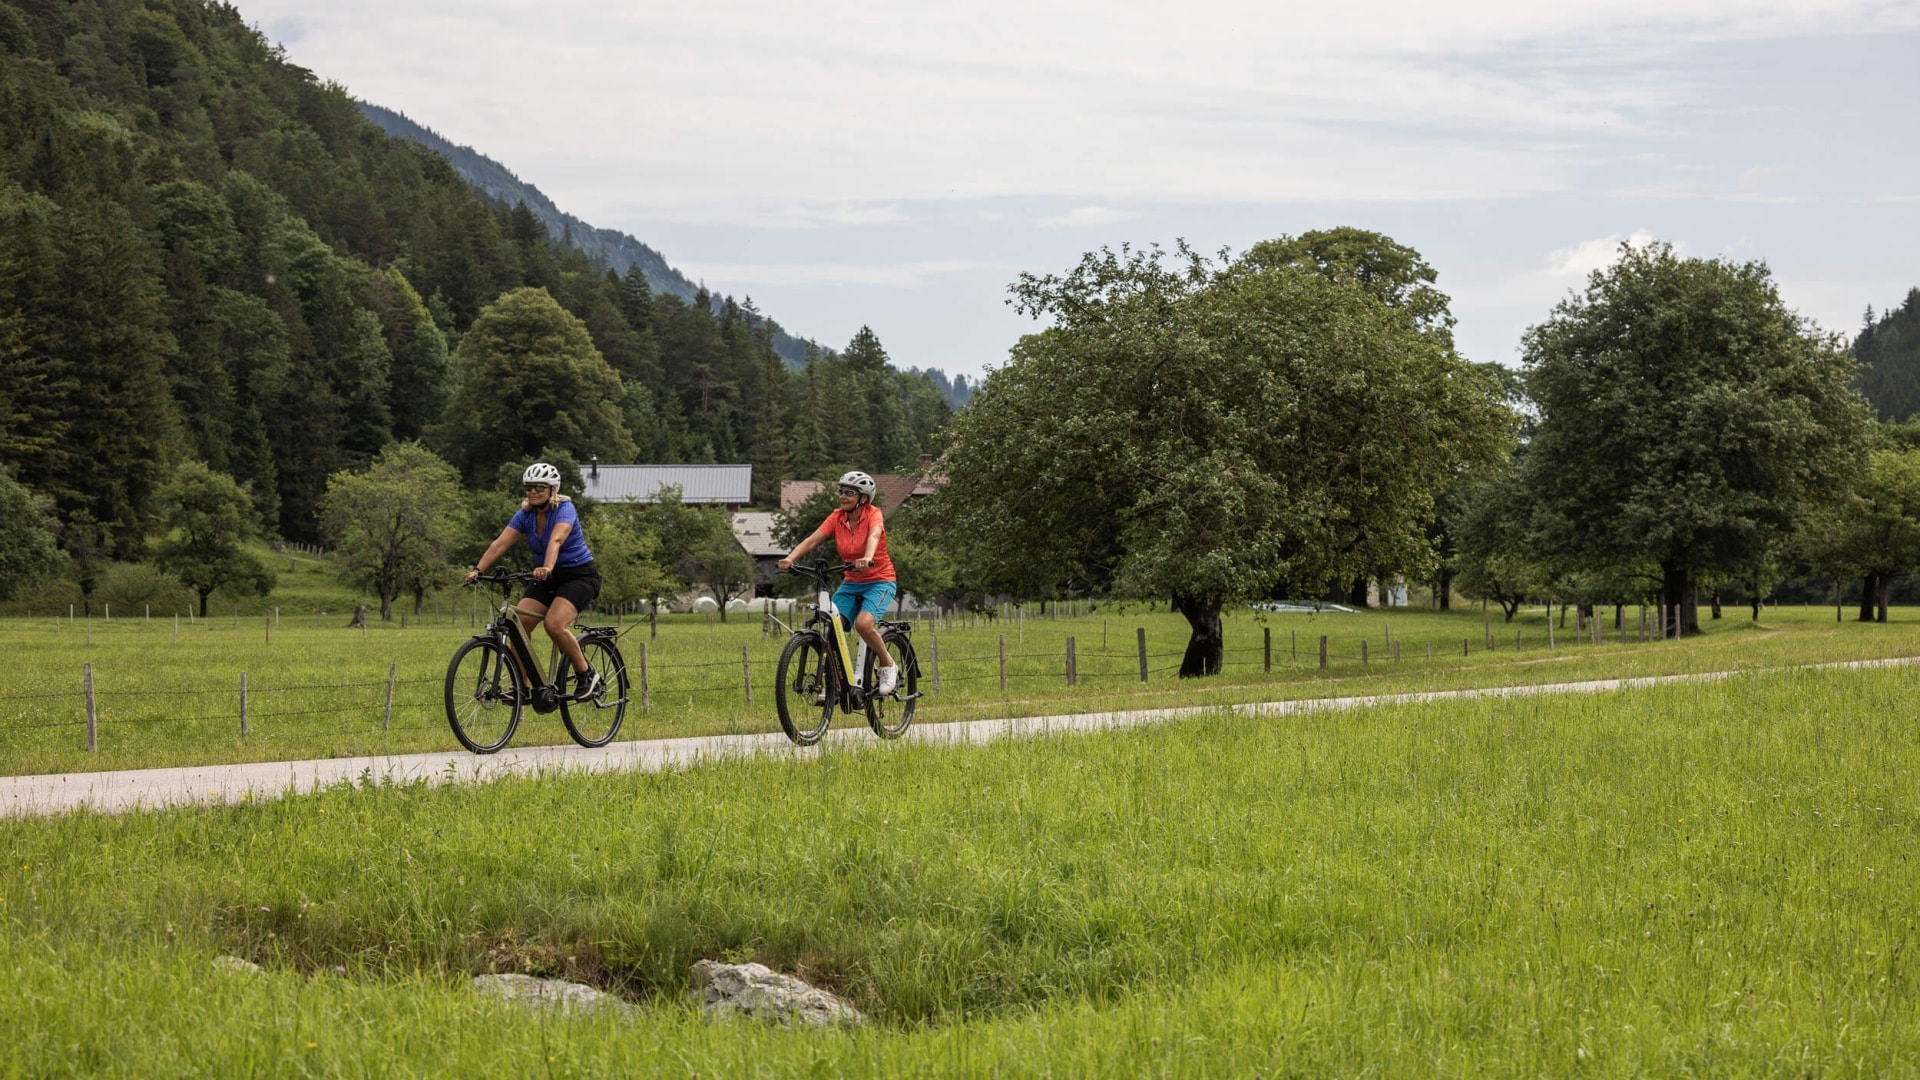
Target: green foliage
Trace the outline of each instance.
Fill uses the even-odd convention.
[[[447,424],[437,439],[471,481],[493,477],[505,463],[525,463],[546,448],[566,450],[578,461],[598,452],[604,461],[630,458],[634,448],[624,429],[619,404],[625,395],[621,380],[596,349],[586,327],[541,288],[525,288],[506,295],[483,311],[461,340],[457,353],[455,383]]]
[[[1539,595],[1551,576],[1535,554],[1530,535],[1532,508],[1529,493],[1517,469],[1509,467],[1478,471],[1461,486],[1459,514],[1454,523],[1454,540],[1458,549],[1455,586],[1466,598],[1490,601],[1499,604],[1507,622],[1511,622],[1526,597]]]
[[[1264,596],[1283,581],[1312,586],[1381,571],[1419,573],[1433,560],[1425,530],[1435,487],[1461,465],[1495,452],[1506,423],[1493,386],[1445,344],[1356,284],[1254,258],[1216,265],[1182,248],[1171,270],[1156,250],[1091,253],[1066,277],[1023,277],[1013,291],[1025,311],[1054,317],[1054,327],[1022,339],[949,429],[948,485],[935,499],[948,548],[964,561],[963,577],[986,588],[1037,594],[1104,589],[1139,598],[1168,596],[1196,622],[1191,674],[1218,669],[1217,611],[1228,601]]]
[[[1618,263],[1591,276],[1586,291],[1565,300],[1524,338],[1527,385],[1540,416],[1524,463],[1538,504],[1543,550],[1550,562],[1590,572],[1658,566],[1658,587],[1682,608],[1683,630],[1694,632],[1694,589],[1705,576],[1734,577],[1770,557],[1796,525],[1808,505],[1845,486],[1865,459],[1867,408],[1853,388],[1854,360],[1782,304],[1765,264],[1678,258],[1669,246],[1622,247]]]
[[[633,510],[637,527],[657,537],[664,564],[672,577],[656,581],[663,588],[670,581],[683,590],[705,585],[712,591],[725,619],[725,601],[752,579],[753,561],[740,549],[732,531],[728,513],[717,508],[684,505],[677,488],[662,489],[657,502]]]
[[[334,553],[345,576],[371,587],[380,598],[381,619],[392,619],[392,600],[404,590],[425,592],[449,579],[449,555],[463,529],[464,501],[454,469],[417,442],[390,445],[364,474],[342,471],[331,477],[321,507],[322,522],[335,543]]]
[[[10,523],[8,542],[0,546],[0,599],[10,599],[37,579],[43,579],[60,572],[65,562],[57,541],[57,525],[52,516],[48,502],[14,480],[4,467],[0,467],[0,519]]]
[[[157,493],[165,536],[156,549],[156,565],[176,578],[198,596],[200,616],[206,616],[208,596],[218,588],[242,596],[263,594],[273,589],[274,574],[243,546],[254,532],[250,499],[232,479],[198,462],[188,460]]]
[[[602,575],[602,589],[595,606],[605,610],[616,610],[633,603],[652,602],[677,590],[678,585],[669,569],[662,564],[662,547],[660,537],[641,526],[629,509],[622,507],[602,507],[592,516],[592,546],[597,567]]]
[[[1861,576],[1875,578],[1881,595],[1865,599],[1878,601],[1883,615],[1892,579],[1920,569],[1920,448],[1882,448],[1871,451],[1866,468],[1852,487],[1839,497],[1823,500],[1803,525],[1795,541],[1798,554],[1819,572],[1836,576]]]
[[[1863,327],[1853,343],[1853,351],[1861,366],[1860,389],[1881,418],[1898,422],[1913,419],[1920,413],[1920,288],[1910,290],[1900,308],[1885,312],[1877,321],[1869,308]]]

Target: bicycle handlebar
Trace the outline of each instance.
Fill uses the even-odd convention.
[[[531,581],[536,580],[530,571],[509,571],[497,569],[479,573],[467,584],[474,585],[507,585],[516,582]]]
[[[802,574],[823,579],[829,575],[837,573],[842,574],[857,569],[852,563],[844,562],[836,564],[829,564],[824,561],[820,561],[810,566],[797,563],[780,573],[789,573]]]

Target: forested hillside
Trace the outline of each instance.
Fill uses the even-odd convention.
[[[481,198],[437,153],[380,132],[343,89],[292,63],[224,4],[192,0],[9,0],[0,3],[0,457],[17,480],[52,503],[67,537],[85,532],[114,555],[137,554],[155,525],[153,491],[178,463],[195,459],[239,481],[268,531],[296,540],[319,536],[315,508],[333,472],[363,467],[389,443],[418,438],[461,467],[469,484],[488,484],[524,450],[583,460],[751,461],[764,498],[784,475],[811,475],[842,465],[893,469],[929,449],[949,410],[933,380],[897,371],[874,336],[862,331],[843,353],[813,353],[794,371],[774,351],[775,326],[744,303],[656,291],[640,269],[619,273],[556,241],[528,207],[505,210]],[[501,343],[557,352],[539,407],[513,408],[521,389],[489,383]],[[505,400],[507,432],[479,447],[471,438]],[[570,404],[587,393],[612,425],[580,423]],[[463,336],[486,313],[485,347],[463,348]]]
[[[1910,290],[1901,307],[1885,312],[1876,320],[1869,308],[1862,330],[1854,342],[1854,351],[1862,366],[1860,381],[1862,391],[1883,419],[1896,422],[1906,421],[1920,412],[1920,288]]]

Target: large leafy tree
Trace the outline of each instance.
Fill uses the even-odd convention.
[[[1865,404],[1852,387],[1857,365],[1836,343],[1783,305],[1765,264],[1681,258],[1666,244],[1623,248],[1615,265],[1592,275],[1584,292],[1569,296],[1523,339],[1527,386],[1540,413],[1526,460],[1546,547],[1555,561],[1597,573],[1628,566],[1658,566],[1667,626],[1677,617],[1683,633],[1698,633],[1697,590],[1702,577],[1735,578],[1768,559],[1821,492],[1842,488],[1864,460],[1868,418]]]
[[[1223,659],[1220,611],[1230,601],[1265,595],[1283,581],[1314,586],[1378,571],[1423,572],[1433,557],[1424,529],[1437,483],[1467,462],[1494,454],[1506,424],[1495,386],[1445,344],[1357,283],[1257,256],[1212,262],[1182,247],[1171,267],[1158,249],[1093,252],[1065,276],[1023,276],[1012,288],[1019,307],[1054,324],[1021,340],[952,425],[945,466],[951,481],[935,502],[948,548],[967,565],[962,576],[986,587],[1029,592],[1101,589],[1139,597],[1169,597],[1193,627],[1181,674],[1215,674]]]
[[[424,589],[446,575],[450,552],[464,530],[465,500],[453,468],[415,441],[388,446],[365,472],[338,471],[330,478],[321,508],[321,517],[347,575],[373,588],[380,599],[381,619],[391,620],[393,600],[405,589]]]
[[[171,479],[156,494],[166,535],[156,549],[156,563],[196,593],[200,615],[205,616],[210,594],[221,587],[236,595],[263,595],[273,589],[274,573],[247,550],[244,543],[254,535],[252,502],[234,479],[191,460],[181,465]]]
[[[597,454],[604,461],[630,460],[635,448],[624,427],[621,407],[626,393],[620,379],[598,351],[583,322],[561,307],[544,288],[521,288],[486,307],[460,341],[457,352],[456,385],[439,440],[471,482],[491,478],[504,462],[526,462],[545,447],[561,448],[580,461]]]

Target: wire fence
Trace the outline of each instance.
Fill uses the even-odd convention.
[[[150,685],[145,673],[101,670],[86,662],[58,688],[0,693],[0,752],[25,733],[84,728],[87,750],[97,749],[101,730],[193,729],[198,738],[318,738],[337,734],[445,729],[446,677],[442,670],[401,672],[396,661],[382,673],[325,682],[306,677],[283,683],[248,683],[246,671],[208,676],[192,685]],[[1101,623],[1098,646],[1081,647],[1077,634],[1066,635],[1064,646],[1026,647],[1026,614],[1015,608],[997,618],[936,611],[912,620],[922,694],[955,693],[981,699],[1052,684],[1067,693],[1084,682],[1111,691],[1128,683],[1161,684],[1184,668],[1187,649],[1150,651],[1146,627],[1130,626],[1113,635],[1111,621]],[[1222,648],[1220,672],[1252,677],[1384,665],[1455,663],[1485,652],[1554,650],[1661,640],[1642,613],[1637,625],[1621,616],[1608,628],[1600,618],[1580,618],[1572,631],[1497,630],[1489,618],[1480,634],[1457,639],[1403,638],[1386,622],[1379,635],[1278,633],[1262,627],[1258,644]],[[675,700],[766,711],[775,675],[773,661],[789,624],[766,615],[760,620],[764,639],[757,659],[750,647],[702,658],[663,654],[643,640],[626,644],[630,707],[644,713],[672,709]],[[941,654],[942,636],[970,645],[968,652]],[[1055,609],[1043,619],[1072,618],[1080,612]],[[997,647],[981,651],[983,629]],[[262,632],[270,636],[273,622],[269,615]],[[1127,646],[1111,647],[1116,635]]]

